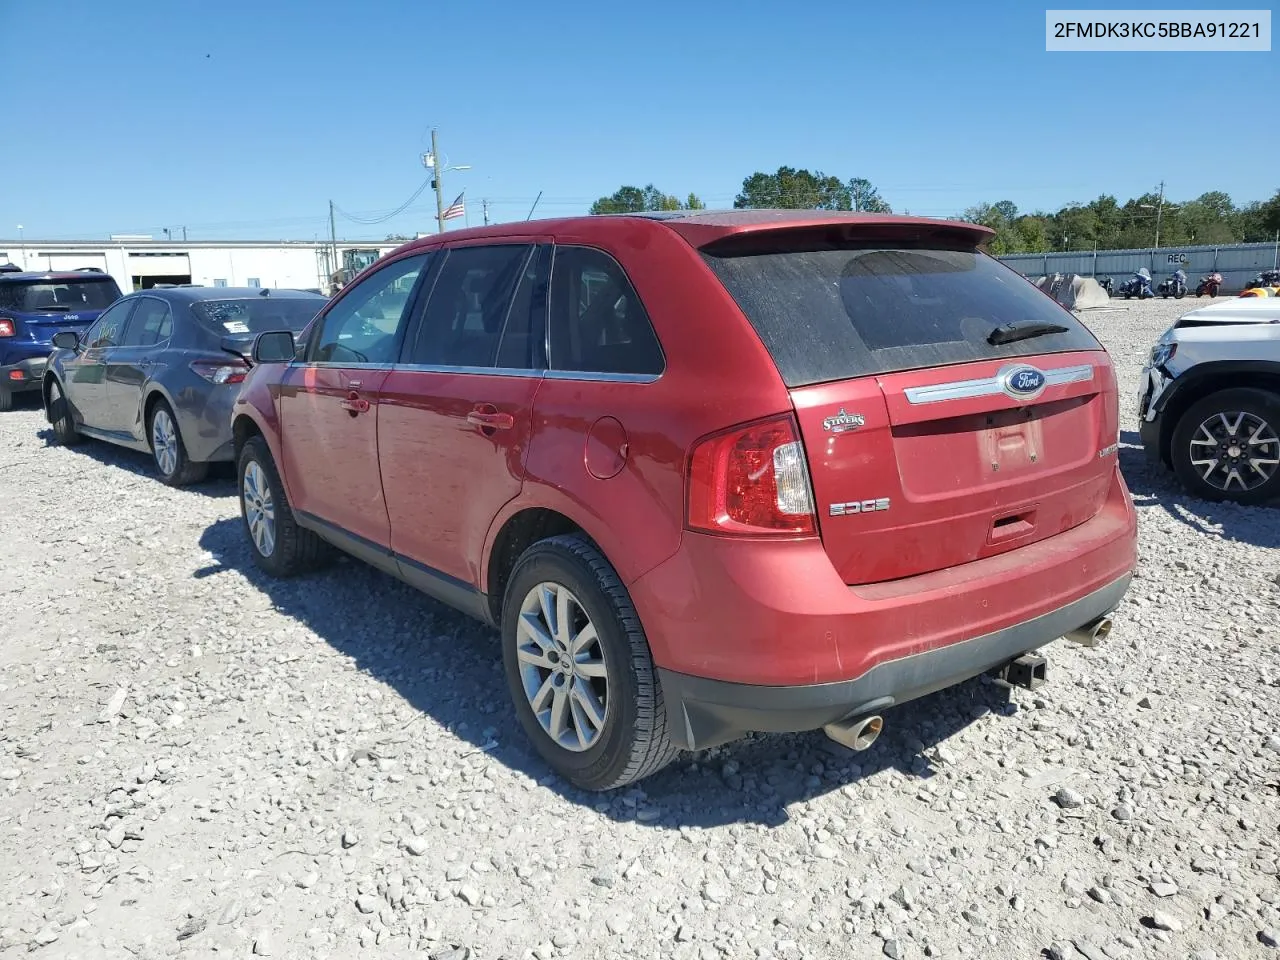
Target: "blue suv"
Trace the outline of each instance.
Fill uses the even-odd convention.
[[[15,393],[40,389],[47,358],[51,351],[53,334],[66,330],[80,334],[112,303],[122,296],[114,278],[94,269],[60,272],[30,273],[0,266],[0,412],[11,410]]]

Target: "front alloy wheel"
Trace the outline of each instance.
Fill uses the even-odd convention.
[[[522,603],[517,629],[518,643],[517,654],[524,691],[532,711],[546,735],[562,748],[579,753],[595,745],[604,730],[609,708],[609,675],[596,629],[580,600],[564,585],[543,581],[528,591]]]
[[[262,468],[256,460],[250,460],[245,467],[242,483],[242,497],[245,520],[254,546],[261,556],[268,558],[274,553],[276,537],[275,526],[275,507],[270,485]]]
[[[1243,503],[1262,503],[1280,494],[1280,396],[1263,391],[1243,388],[1223,391],[1205,398],[1192,406],[1180,420],[1173,437],[1173,465],[1183,483],[1191,492],[1211,500],[1231,500]]]

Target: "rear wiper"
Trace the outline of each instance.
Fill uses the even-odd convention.
[[[1050,334],[1069,332],[1069,328],[1059,324],[1043,322],[1033,322],[1022,324],[1008,324],[995,328],[987,337],[987,342],[992,345],[1001,345]]]

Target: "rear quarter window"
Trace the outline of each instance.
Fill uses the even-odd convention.
[[[986,255],[971,249],[928,249],[844,246],[832,248],[743,253],[703,253],[704,260],[735,300],[771,354],[785,383],[791,387],[918,368],[1056,352],[1099,349],[1097,341],[1073,315],[1059,307],[1015,272]],[[998,326],[1038,322],[1057,324],[1068,330],[992,346],[986,338]]]

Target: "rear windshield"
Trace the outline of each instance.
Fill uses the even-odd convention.
[[[73,312],[79,310],[103,310],[122,295],[114,280],[108,276],[89,279],[67,279],[0,282],[0,308],[18,312]]]
[[[243,334],[257,334],[270,331],[287,330],[297,333],[312,319],[327,302],[326,298],[273,298],[268,296],[239,299],[198,301],[191,306],[198,318],[206,327],[222,336],[231,336]]]
[[[969,249],[841,248],[703,255],[769,349],[785,383],[791,387],[916,368],[1099,347],[1081,323],[1012,270],[984,254]],[[997,326],[1040,322],[1062,325],[1069,330],[998,345],[988,343],[987,338]]]

